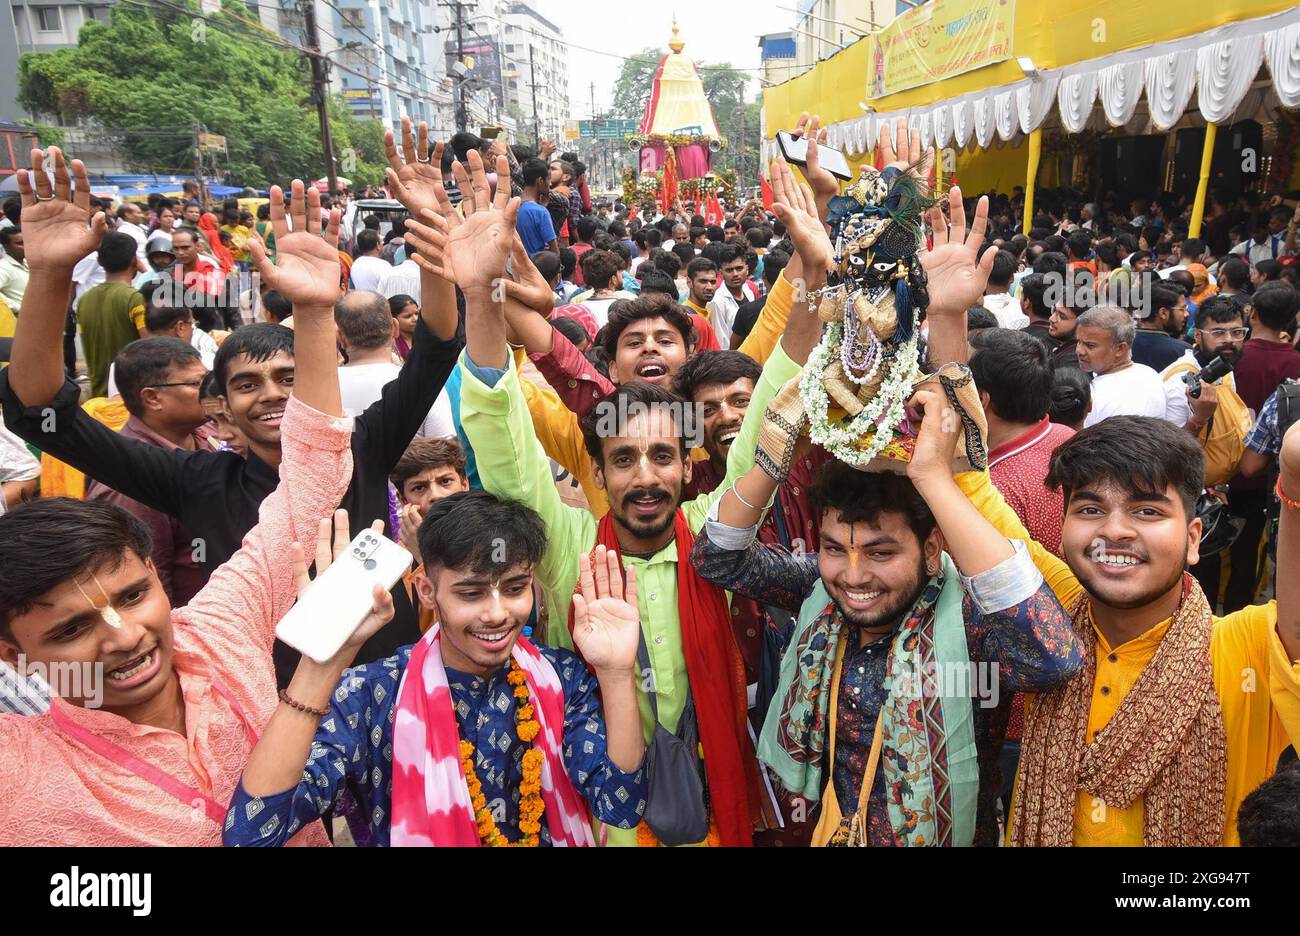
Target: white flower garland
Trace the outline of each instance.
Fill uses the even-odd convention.
[[[830,402],[822,382],[824,371],[836,354],[843,330],[843,323],[837,322],[830,324],[822,340],[810,356],[800,381],[800,392],[809,421],[809,431],[812,441],[820,445],[842,462],[864,469],[893,439],[895,429],[905,418],[905,405],[911,394],[919,356],[919,328],[914,318],[912,338],[899,347],[886,377],[874,398],[849,422],[831,422],[827,415]],[[868,439],[864,447],[862,439]]]

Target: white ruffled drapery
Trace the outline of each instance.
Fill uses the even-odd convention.
[[[1040,72],[1021,81],[895,112],[875,112],[832,125],[842,146],[855,156],[875,149],[879,134],[901,116],[922,134],[923,143],[963,149],[972,141],[982,149],[1040,128],[1055,106],[1062,128],[1071,133],[1108,126],[1168,131],[1180,121],[1196,96],[1196,106],[1204,120],[1219,123],[1254,113],[1262,106],[1300,107],[1300,6],[1265,17],[1226,24],[1202,33]],[[1262,65],[1268,69],[1272,95],[1252,86]],[[1100,114],[1093,108],[1100,99]]]

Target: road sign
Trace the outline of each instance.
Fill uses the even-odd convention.
[[[637,129],[637,121],[616,119],[579,120],[579,134],[582,138],[589,139],[621,140],[628,135],[635,133]]]

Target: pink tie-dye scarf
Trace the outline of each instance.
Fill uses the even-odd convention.
[[[413,649],[400,687],[395,717],[391,839],[392,846],[477,846],[481,844],[459,755],[460,736],[440,649],[439,628],[435,624]],[[568,779],[561,752],[565,702],[559,677],[551,664],[521,635],[511,654],[524,672],[540,731],[534,743],[543,754],[541,779],[546,821],[553,846],[587,846],[594,845],[588,804]]]

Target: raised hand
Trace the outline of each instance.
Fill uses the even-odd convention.
[[[52,146],[49,151],[53,162],[53,186],[43,167],[45,153],[38,148],[31,151],[31,170],[19,169],[16,175],[22,207],[22,225],[28,267],[32,272],[45,269],[69,273],[79,261],[98,248],[107,230],[107,223],[103,211],[91,216],[89,184],[85,167],[80,159],[71,162],[71,178],[61,150]]]
[[[820,126],[820,118],[817,114],[810,118],[808,113],[804,112],[790,134],[795,139],[807,136],[808,146],[803,174],[811,188],[819,208],[824,216],[830,199],[839,194],[840,182],[835,176],[820,166],[818,147],[826,142],[828,130]]]
[[[394,195],[408,210],[412,216],[419,216],[425,209],[430,209],[445,217],[455,213],[455,209],[445,191],[441,169],[444,144],[439,141],[430,153],[428,142],[428,128],[426,122],[420,122],[416,141],[412,136],[412,124],[409,117],[403,117],[401,129],[401,152],[399,153],[392,130],[385,131],[385,149],[391,167],[385,170],[390,189]],[[429,154],[427,159],[421,159],[419,154]]]
[[[987,197],[980,197],[969,233],[966,229],[966,218],[960,188],[955,185],[948,193],[950,226],[940,206],[936,205],[926,214],[933,232],[933,247],[920,255],[921,263],[927,276],[930,299],[927,315],[960,314],[964,317],[966,309],[983,295],[996,253],[990,249],[980,256],[978,252],[984,241],[989,205]]]
[[[821,277],[834,264],[834,250],[819,215],[814,193],[807,183],[797,183],[790,167],[784,160],[773,160],[770,169],[773,203],[772,210],[785,226],[802,263],[805,276],[811,279]]]
[[[414,504],[405,504],[400,508],[399,529],[399,541],[415,556],[419,556],[418,531],[423,519],[420,508]]]
[[[334,561],[344,554],[351,542],[349,516],[346,510],[338,509],[331,518],[323,518],[319,521],[314,555],[315,577],[322,575]],[[391,594],[380,585],[373,587],[373,605],[363,622],[339,651],[336,660],[342,665],[348,665],[358,649],[372,636],[391,620],[394,612]],[[301,597],[314,579],[309,573],[304,547],[298,543],[292,543],[289,552],[297,593]],[[377,519],[370,528],[383,536],[383,522]]]
[[[893,168],[905,170],[912,166],[913,161],[920,161],[920,165],[911,171],[923,181],[928,181],[935,157],[933,148],[922,151],[919,130],[914,128],[909,132],[906,123],[906,119],[900,117],[895,121],[893,137],[888,132],[888,126],[882,127],[879,136],[879,145],[884,164],[884,169]]]
[[[597,545],[594,560],[586,554],[581,555],[579,561],[579,592],[574,595],[574,642],[582,657],[597,671],[634,670],[640,634],[640,621],[637,600],[635,569],[626,569],[626,587],[618,553]]]
[[[543,277],[532,262],[520,238],[516,235],[512,246],[511,261],[511,269],[512,277],[505,278],[502,282],[508,297],[517,301],[547,318],[551,316],[555,307],[555,294],[550,285]]]
[[[471,151],[467,157],[470,167],[468,173],[458,162],[453,168],[464,196],[460,205],[465,217],[453,214],[447,218],[428,208],[421,212],[421,219],[407,222],[407,243],[416,249],[415,262],[425,270],[452,282],[463,291],[492,290],[494,302],[504,302],[505,294],[496,292],[496,288],[506,280],[506,266],[518,237],[514,228],[521,199],[511,198],[508,184],[499,184],[493,200],[481,159],[476,151]],[[508,179],[508,165],[504,156],[497,159],[498,179]]]
[[[918,387],[909,401],[909,407],[923,414],[916,443],[907,468],[907,475],[915,482],[936,474],[949,476],[958,438],[963,426],[963,421],[951,405],[941,385],[935,380]]]
[[[300,309],[329,308],[332,314],[333,306],[341,294],[340,283],[341,274],[338,244],[340,215],[337,209],[330,209],[326,231],[321,235],[321,215],[320,196],[315,187],[305,190],[301,180],[294,180],[291,186],[292,198],[287,221],[283,190],[275,185],[270,190],[270,218],[276,242],[277,256],[273,264],[260,240],[251,238],[248,245],[258,273],[271,289],[277,291],[292,303],[296,316]]]

